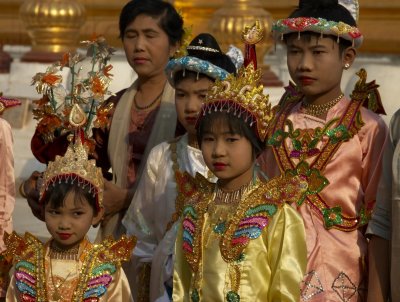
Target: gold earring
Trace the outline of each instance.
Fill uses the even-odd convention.
[[[347,62],[344,66],[344,70],[345,68],[346,70],[350,68],[350,64],[348,63]]]

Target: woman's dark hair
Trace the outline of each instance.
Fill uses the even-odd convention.
[[[171,45],[175,45],[181,41],[184,32],[183,27],[183,20],[171,3],[159,0],[130,0],[123,8],[120,15],[119,26],[120,34],[120,38],[124,40],[124,34],[128,25],[135,20],[137,16],[143,14],[155,18],[159,18],[159,26],[164,30],[168,37]]]
[[[189,56],[198,58],[204,61],[207,61],[212,64],[225,70],[229,73],[236,74],[236,68],[234,64],[229,56],[222,52],[218,43],[212,35],[208,33],[201,33],[194,38],[188,46],[187,52]],[[185,78],[191,77],[197,79],[201,77],[207,77],[213,82],[216,80],[203,74],[192,71],[186,70],[182,70],[175,73],[174,77],[174,81],[175,85]],[[212,49],[215,51],[208,51],[203,49]]]
[[[207,114],[201,118],[200,123],[197,128],[197,138],[200,148],[204,135],[211,132],[222,124],[227,126],[230,133],[234,134],[239,135],[248,139],[252,146],[253,154],[254,159],[258,157],[262,152],[265,148],[265,145],[256,135],[255,123],[253,127],[252,127],[246,122],[241,118],[238,117],[231,112],[229,113],[225,110],[221,111],[213,111]]]
[[[81,202],[85,199],[93,209],[95,216],[98,212],[96,204],[96,198],[93,194],[93,192],[89,192],[90,188],[89,186],[81,187],[83,186],[78,186],[77,182],[72,183],[62,181],[64,182],[58,183],[58,182],[54,185],[50,185],[42,198],[41,202],[44,208],[49,203],[51,207],[56,209],[64,206],[66,196],[70,193],[74,193],[74,200],[75,204],[83,203]]]

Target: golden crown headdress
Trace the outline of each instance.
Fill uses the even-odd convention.
[[[269,100],[269,96],[263,93],[264,87],[260,82],[262,75],[261,69],[255,69],[256,62],[255,47],[249,57],[249,47],[254,47],[257,42],[261,41],[263,33],[259,27],[258,21],[253,25],[254,31],[251,30],[252,27],[246,27],[242,34],[242,38],[246,43],[246,57],[249,58],[247,66],[241,67],[236,75],[231,74],[224,80],[217,79],[213,86],[208,91],[206,98],[202,107],[202,111],[197,122],[197,125],[203,116],[214,111],[224,111],[243,119],[251,127],[256,130],[256,135],[264,142],[271,122],[275,115],[275,109],[271,107]],[[261,38],[253,36],[260,34]],[[247,35],[251,31],[253,35]]]
[[[74,142],[70,143],[64,156],[57,155],[54,161],[49,163],[43,175],[43,183],[40,190],[40,201],[43,198],[50,185],[54,186],[58,183],[65,183],[76,184],[84,189],[88,186],[90,192],[96,199],[96,205],[98,209],[103,208],[103,191],[104,183],[101,169],[97,167],[94,159],[89,160],[87,147],[82,142],[81,134],[75,135]]]

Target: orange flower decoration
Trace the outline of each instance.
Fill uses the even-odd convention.
[[[60,63],[60,66],[63,67],[69,66],[70,56],[70,54],[68,53],[64,53],[62,59]]]
[[[92,85],[91,89],[93,93],[97,96],[101,96],[105,94],[105,88],[103,83],[99,77],[96,76],[93,78]]]
[[[109,73],[109,72],[113,67],[112,65],[108,65],[103,68],[103,72],[104,76],[106,76],[108,78],[112,77],[114,75]]]
[[[58,75],[57,75],[54,73],[48,73],[44,74],[41,80],[41,82],[47,84],[51,86],[55,86],[55,84],[59,84],[62,80],[62,76]]]

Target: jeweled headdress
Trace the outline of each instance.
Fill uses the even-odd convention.
[[[104,183],[101,169],[97,167],[94,159],[88,160],[88,147],[83,144],[81,137],[78,132],[73,141],[70,143],[64,156],[57,155],[54,161],[48,163],[48,165],[43,175],[43,182],[40,191],[40,200],[42,200],[49,186],[54,186],[58,183],[62,183],[77,184],[84,189],[88,186],[90,192],[96,199],[96,204],[98,209],[103,207],[103,189]]]
[[[203,74],[213,79],[225,79],[228,75],[230,73],[235,71],[235,66],[233,61],[227,54],[223,54],[217,42],[213,36],[207,33],[201,33],[192,40],[190,44],[186,48],[186,56],[177,57],[169,61],[165,70],[169,83],[174,87],[175,85],[174,80],[175,74],[179,71],[192,71],[198,74]],[[231,50],[231,53],[238,55],[238,52]]]
[[[273,36],[276,40],[283,39],[284,35],[291,33],[296,33],[300,36],[302,32],[314,32],[323,35],[329,35],[344,39],[352,42],[353,46],[357,48],[361,46],[363,39],[362,34],[355,24],[358,18],[359,5],[357,0],[300,0],[298,9],[293,12],[289,18],[279,20],[274,23],[272,27]]]
[[[197,122],[197,127],[202,117],[215,111],[225,111],[234,115],[242,119],[252,127],[261,141],[265,141],[269,126],[271,121],[274,117],[275,110],[271,107],[269,100],[269,96],[263,93],[264,87],[260,83],[262,75],[261,69],[254,69],[256,61],[255,50],[253,50],[254,55],[249,56],[253,59],[248,61],[248,65],[240,68],[236,76],[232,74],[228,75],[226,79],[222,80],[217,79],[215,83],[209,90],[203,105],[201,113]],[[252,27],[248,27],[243,31],[242,38],[248,45],[254,45],[262,39],[253,35],[263,35],[262,31],[257,30],[257,23]],[[247,51],[250,49],[246,47],[246,56],[249,58]]]

